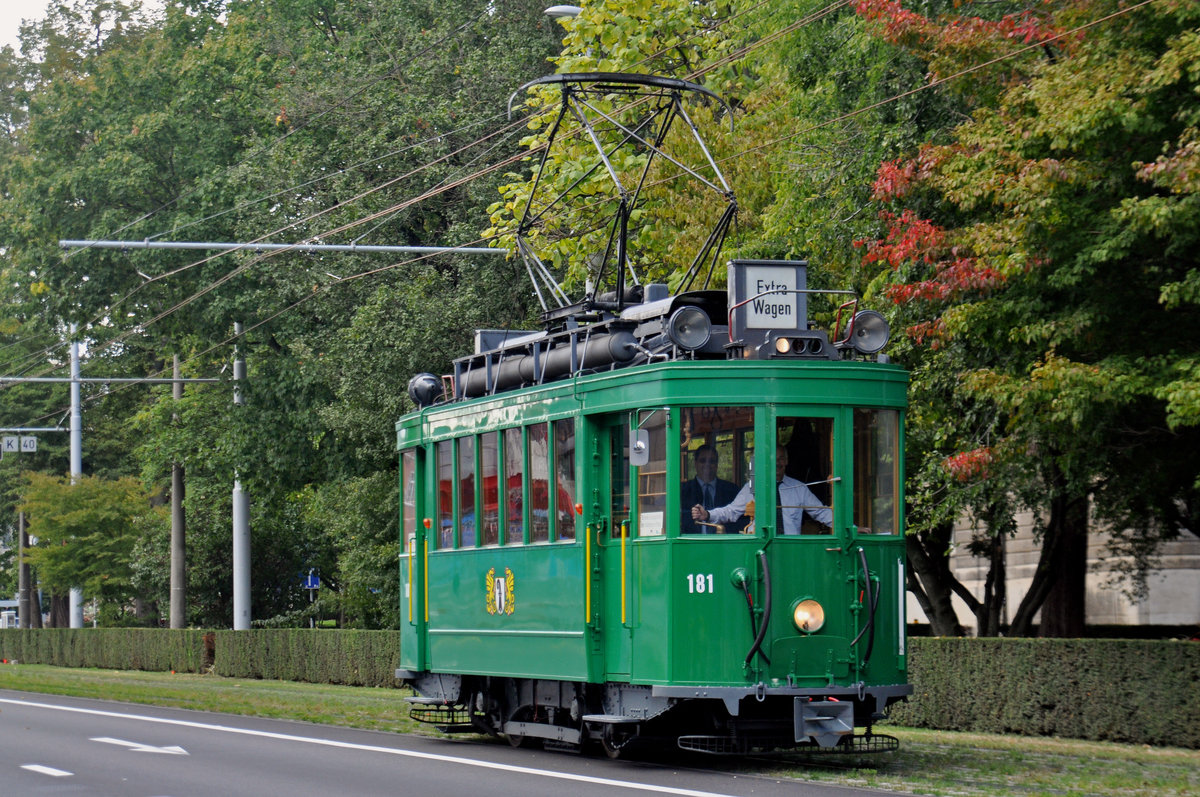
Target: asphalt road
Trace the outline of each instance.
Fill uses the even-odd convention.
[[[602,795],[628,795],[840,797],[874,792],[712,771],[509,748],[503,745],[459,742],[282,721],[0,690],[0,794],[10,797],[68,794],[122,797],[231,797],[238,795],[281,797],[333,794],[432,797],[592,797]]]

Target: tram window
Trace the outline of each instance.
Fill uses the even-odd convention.
[[[437,501],[437,549],[447,549],[453,547],[453,470],[452,441],[447,440],[436,443],[435,464],[438,476]]]
[[[531,525],[530,542],[544,542],[549,540],[549,464],[548,423],[539,423],[528,426],[529,465],[530,469],[530,519]]]
[[[611,512],[613,534],[619,536],[621,524],[629,520],[630,514],[630,486],[629,475],[630,467],[627,426],[613,426],[610,431],[611,468],[610,479],[612,499]]]
[[[554,451],[556,488],[555,493],[555,532],[557,540],[571,540],[575,538],[575,516],[574,512],[575,492],[575,432],[574,421],[570,419],[554,421]]]
[[[681,410],[683,437],[680,454],[680,473],[688,477],[680,486],[680,527],[683,534],[738,533],[746,527],[750,518],[745,514],[721,524],[703,518],[704,513],[693,511],[698,506],[706,510],[731,505],[748,479],[748,468],[754,440],[753,409],[745,407],[688,407]]]
[[[666,427],[668,412],[664,410],[654,410],[648,415],[643,415],[641,428],[649,434],[649,458],[647,464],[638,468],[637,482],[638,488],[638,536],[657,536],[665,533],[664,522],[667,492],[666,471]]]
[[[778,504],[775,525],[779,534],[831,534],[833,525],[833,492],[832,488],[833,462],[833,418],[794,418],[779,418],[777,425],[776,481],[781,483],[776,493]]]
[[[474,547],[476,538],[475,483],[475,438],[471,436],[457,440],[458,455],[459,543],[460,547]]]
[[[481,529],[483,545],[496,545],[499,541],[499,481],[498,476],[499,454],[499,432],[489,432],[480,436],[480,444],[482,500],[482,518]]]
[[[409,449],[402,452],[401,461],[402,516],[401,514],[402,535],[407,536],[414,535],[416,531],[416,453],[414,449]]]
[[[897,534],[899,528],[899,413],[894,410],[877,410],[857,409],[854,413],[854,522],[862,533]]]
[[[505,534],[503,542],[507,544],[519,544],[523,542],[524,514],[524,448],[521,428],[512,428],[504,430],[504,460],[505,510],[504,514]]]

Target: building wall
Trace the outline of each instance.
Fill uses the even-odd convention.
[[[1113,585],[1114,561],[1105,546],[1106,534],[1094,530],[1090,535],[1086,595],[1086,622],[1090,625],[1134,625],[1200,626],[1200,538],[1187,532],[1162,547],[1157,567],[1147,577],[1149,595],[1136,604],[1120,592],[1119,585]],[[1024,513],[1017,517],[1018,533],[1007,541],[1007,601],[1002,615],[1004,623],[1008,621],[1028,589],[1040,552],[1032,533],[1032,514]],[[951,556],[951,570],[974,596],[982,600],[988,562],[971,556],[967,549],[972,530],[965,521],[955,529],[956,550]],[[975,629],[975,616],[958,597],[952,599],[960,623],[972,634]],[[928,620],[911,594],[908,599],[909,623],[927,624]]]

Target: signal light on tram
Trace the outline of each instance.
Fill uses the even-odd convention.
[[[803,337],[799,338],[779,337],[774,340],[775,352],[780,355],[820,355],[823,351],[823,344],[821,339],[816,337]]]

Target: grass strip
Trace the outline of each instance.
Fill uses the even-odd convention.
[[[923,795],[1019,795],[1023,797],[1115,797],[1127,795],[1200,795],[1200,751],[1041,737],[1036,738],[902,728],[883,725],[876,730],[899,737],[901,745],[898,752],[871,755],[789,755],[774,757],[689,759],[694,766]],[[300,721],[390,732],[437,735],[435,730],[409,720],[404,690],[227,678],[221,676],[66,668],[9,664],[0,666],[0,688]]]

